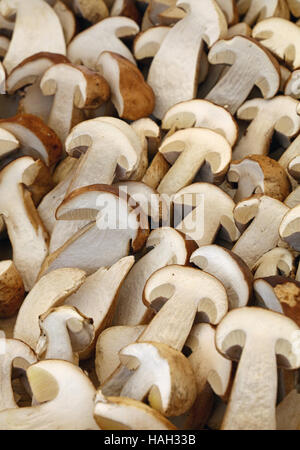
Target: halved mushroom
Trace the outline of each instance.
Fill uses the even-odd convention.
[[[66,46],[63,31],[58,17],[52,8],[45,1],[37,0],[26,0],[26,6],[23,0],[8,0],[0,3],[0,12],[5,18],[16,14],[16,19],[14,27],[12,39],[7,53],[3,62],[8,74],[22,61],[26,58],[40,52],[50,52],[66,55]]]
[[[291,186],[287,175],[285,171],[278,162],[266,156],[260,155],[250,155],[239,161],[233,161],[230,166],[227,176],[228,182],[237,184],[237,189],[235,193],[234,200],[238,202],[247,198],[254,194],[264,194],[277,200],[282,201],[287,197],[291,190]]]
[[[288,167],[288,169],[289,175],[299,183],[300,179],[300,156],[297,156],[291,161]]]
[[[158,51],[163,41],[169,32],[171,27],[165,26],[155,26],[157,27],[150,28],[138,34],[135,39],[133,49],[134,55],[137,60],[141,60],[147,58],[153,58]]]
[[[290,250],[283,248],[279,247],[271,250],[263,255],[256,263],[252,268],[255,272],[254,279],[268,277],[278,275],[282,275],[288,278],[293,273],[294,267],[294,257]]]
[[[151,87],[147,84],[138,68],[131,61],[116,53],[104,51],[99,57],[97,64],[97,70],[108,81],[112,94],[112,101],[118,113],[119,117],[129,120],[136,120],[151,115],[154,108],[155,99]]]
[[[228,25],[232,25],[238,22],[238,10],[236,5],[235,0],[216,0],[217,3],[224,14],[226,18]]]
[[[19,146],[19,142],[13,134],[5,130],[0,128],[0,157],[1,159],[7,156],[16,150]]]
[[[158,16],[158,21],[163,25],[171,26],[175,24],[186,16],[186,12],[182,9],[176,6],[172,6],[159,13]]]
[[[280,224],[279,231],[280,236],[282,240],[288,243],[290,247],[297,251],[300,251],[300,243],[299,239],[300,229],[300,205],[298,205],[289,211],[287,211]]]
[[[276,409],[276,420],[277,430],[300,430],[300,394],[295,388],[279,403]]]
[[[7,260],[5,261],[0,261],[0,318],[7,318],[13,316],[19,309],[23,301],[25,294],[24,286],[23,281],[13,262],[14,261]]]
[[[138,260],[129,273],[122,285],[119,293],[116,311],[113,322],[114,325],[135,325],[148,323],[154,313],[144,305],[142,300],[144,287],[149,277],[157,270],[165,266],[172,264],[184,265],[188,262],[192,247],[191,242],[185,240],[183,236],[174,229],[165,227],[156,229],[151,232],[146,244],[147,253]]]
[[[281,314],[255,307],[246,307],[230,311],[218,326],[216,333],[216,344],[219,351],[229,359],[238,360],[240,355],[239,351],[242,347],[242,352],[226,412],[222,425],[222,429],[229,430],[269,430],[276,429],[277,370],[277,364],[288,369],[294,369],[299,368],[300,364],[299,352],[296,354],[295,345],[299,339],[299,327],[290,319]]]
[[[123,282],[129,271],[134,263],[134,256],[129,256],[121,259],[109,268],[102,267],[93,274],[89,276],[77,292],[69,296],[64,303],[77,308],[84,316],[89,317],[93,320],[93,324],[95,331],[95,336],[85,350],[80,352],[80,358],[85,358],[89,357],[96,344],[96,340],[99,335],[106,327],[110,326],[113,318],[117,302],[118,293]]]
[[[212,47],[208,55],[209,62],[212,64],[226,64],[231,66],[211,90],[206,97],[206,99],[224,107],[234,115],[247,98],[255,85],[259,88],[264,98],[272,98],[278,90],[280,85],[280,74],[279,65],[275,59],[270,55],[268,51],[252,39],[244,36],[236,36],[229,40],[220,40]]]
[[[246,102],[239,109],[237,113],[237,117],[242,120],[252,121],[235,148],[232,156],[236,159],[240,159],[251,154],[266,155],[269,153],[270,146],[273,134],[276,131],[288,137],[293,137],[300,131],[300,117],[297,113],[299,102],[291,97],[287,96],[277,96],[271,100],[261,99],[253,99]]]
[[[232,363],[225,358],[217,351],[215,343],[215,329],[209,324],[203,323],[194,325],[184,347],[189,349],[191,353],[188,359],[191,364],[195,375],[197,386],[197,398],[189,414],[190,417],[185,425],[194,428],[202,428],[210,415],[213,404],[212,391],[216,393],[218,396],[223,397],[227,393],[231,378],[232,370]]]
[[[51,308],[39,317],[39,325],[42,332],[37,344],[36,351],[40,359],[53,359],[69,361],[74,364],[79,364],[79,352],[83,351],[90,345],[94,338],[94,331],[93,320],[86,317],[75,308],[70,306],[59,306],[61,307]]]
[[[148,78],[148,82],[154,91],[156,102],[154,111],[154,115],[160,120],[168,109],[175,104],[179,102],[192,99],[196,97],[197,90],[198,66],[203,50],[204,40],[210,48],[217,40],[225,36],[227,32],[227,25],[225,17],[216,3],[209,0],[188,0],[186,1],[178,1],[176,5],[183,8],[188,14],[181,20],[168,32],[154,58],[150,67]]]
[[[140,250],[143,246],[148,234],[148,230],[141,227],[140,212],[130,205],[129,199],[119,195],[118,188],[102,185],[91,185],[73,192],[64,205],[64,209],[60,210],[60,218],[68,220],[86,220],[91,223],[82,228],[61,247],[47,257],[41,270],[41,274],[48,272],[56,268],[65,267],[80,267],[89,274],[94,273],[100,266],[110,266],[129,254],[130,248],[135,252]]]
[[[211,245],[207,246],[202,246],[192,254],[190,261],[206,272],[214,276],[222,282],[226,290],[228,299],[229,309],[232,309],[246,306],[252,294],[252,287],[253,277],[248,267],[243,261],[243,260],[229,250],[216,245]]]
[[[12,408],[17,408],[12,385],[11,380],[14,362],[22,360],[22,368],[25,369],[30,365],[36,362],[37,360],[35,353],[29,346],[19,340],[11,339],[7,339],[0,337],[0,344],[1,349],[0,356],[0,411]]]
[[[167,130],[176,129],[174,130],[196,127],[207,128],[217,132],[225,138],[231,146],[234,146],[238,137],[238,127],[236,122],[230,113],[224,108],[214,104],[206,100],[197,99],[179,103],[170,108],[162,119],[162,128]]]
[[[58,360],[45,360],[31,366],[27,370],[27,376],[34,398],[39,404],[30,407],[14,408],[0,412],[0,429],[5,430],[13,429],[17,430],[98,430],[99,428],[93,418],[94,400],[96,391],[92,383],[82,370],[70,362]]]
[[[176,427],[161,414],[156,410],[141,402],[132,399],[119,397],[106,397],[98,390],[95,401],[94,417],[99,426],[103,430],[176,430]]]
[[[109,15],[109,11],[106,2],[103,0],[73,0],[73,5],[75,12],[83,17],[90,22],[94,23],[98,23]]]
[[[277,200],[267,196],[254,196],[238,203],[235,208],[234,213],[235,220],[237,224],[244,226],[250,223],[232,249],[233,252],[242,258],[251,270],[261,257],[267,252],[276,247],[280,239],[279,230],[280,223],[287,212],[289,208]]]
[[[57,0],[56,0],[53,6],[53,8],[59,19],[60,20],[64,35],[66,44],[70,44],[69,43],[73,38],[76,33],[76,20],[74,14],[63,1]]]
[[[14,338],[19,339],[31,346],[31,348],[36,348],[37,343],[40,335],[39,320],[40,315],[44,314],[49,308],[57,306],[63,303],[66,298],[78,289],[85,280],[85,273],[78,269],[67,268],[54,271],[41,278],[34,286],[25,299],[19,311],[14,330]]]
[[[40,160],[36,164],[31,157],[22,157],[12,162],[3,169],[0,173],[0,211],[6,224],[9,237],[13,250],[13,260],[16,267],[22,277],[24,284],[26,290],[30,290],[35,282],[42,263],[48,253],[48,236],[40,219],[35,208],[30,191],[25,187],[33,185],[38,176]]]
[[[299,16],[300,18],[300,1],[298,0],[287,0],[288,5],[293,15],[294,16],[298,18]]]
[[[173,196],[174,210],[174,218],[175,228],[186,235],[190,239],[194,240],[199,246],[207,245],[213,243],[219,231],[222,231],[222,236],[225,240],[233,242],[239,238],[240,234],[235,224],[233,213],[235,205],[234,201],[223,191],[218,187],[208,183],[195,183],[179,191]]]
[[[42,120],[35,116],[28,114],[19,114],[8,119],[0,119],[0,127],[13,134],[20,144],[25,154],[42,160],[48,167],[52,168],[58,161],[61,157],[62,153],[62,146],[60,141],[54,131],[47,126]]]
[[[293,208],[300,204],[300,186],[299,186],[293,191],[292,191],[290,195],[286,198],[284,202],[286,205],[287,206],[292,209]]]
[[[133,63],[135,63],[134,58],[128,48],[121,42],[120,38],[129,36],[133,36],[137,34],[139,30],[138,25],[131,19],[124,17],[110,17],[101,21],[95,25],[80,33],[72,40],[68,47],[68,57],[73,64],[82,64],[91,70],[95,70],[98,59],[100,55],[103,51],[108,51],[117,53],[131,61]]]
[[[256,279],[254,283],[254,292],[259,306],[261,306],[279,313],[281,313],[290,318],[300,327],[300,282],[296,281],[293,279],[280,276],[271,276],[269,277]]]
[[[287,64],[290,67],[294,70],[300,67],[300,48],[299,44],[300,32],[300,28],[292,22],[281,18],[270,18],[259,23],[253,28],[252,36],[259,41],[260,41],[263,46],[268,49]]]
[[[285,19],[289,19],[290,17],[289,9],[285,1],[286,0],[239,0],[238,5],[239,13],[244,15],[243,20],[245,22],[251,26],[255,23],[261,21],[270,17],[281,17]]]
[[[206,164],[206,180],[213,181],[217,183],[221,183],[225,177],[231,158],[231,147],[226,139],[217,132],[203,128],[186,128],[188,129],[180,130],[164,140],[159,150],[165,158],[172,166],[159,185],[157,189],[160,194],[172,195],[191,183],[201,168]]]
[[[99,382],[103,384],[107,378],[111,376],[113,372],[117,369],[120,363],[119,354],[120,350],[130,344],[134,343],[145,329],[147,325],[140,325],[138,326],[114,326],[107,328],[100,334],[96,345],[95,368]]]
[[[163,343],[151,342],[139,342],[130,344],[121,350],[119,354],[121,363],[130,370],[132,374],[121,390],[120,396],[130,398],[141,401],[148,399],[149,405],[156,410],[166,416],[178,416],[185,413],[193,404],[195,400],[197,391],[195,376],[191,365],[188,359],[179,351]]]
[[[102,76],[81,66],[76,67],[70,64],[62,63],[64,64],[56,64],[49,68],[44,74],[40,84],[42,92],[45,96],[50,96],[54,95],[53,105],[49,116],[48,123],[49,127],[53,129],[59,137],[62,143],[64,143],[72,127],[73,111],[74,107],[80,109],[99,106],[110,98],[110,89],[108,84]]]

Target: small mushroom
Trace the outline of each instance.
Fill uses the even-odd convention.
[[[243,226],[250,223],[232,249],[233,252],[243,259],[246,264],[252,269],[260,258],[267,252],[276,247],[280,239],[279,228],[281,222],[288,209],[284,204],[277,200],[264,195],[262,196],[254,196],[242,201],[236,205],[234,212],[234,216],[237,223]]]
[[[118,297],[118,301],[116,311],[113,322],[114,325],[135,325],[147,323],[152,318],[153,312],[144,305],[142,299],[144,287],[149,277],[157,270],[167,265],[174,264],[185,265],[188,261],[192,245],[188,246],[189,242],[185,240],[183,236],[174,229],[165,227],[153,230],[150,234],[146,244],[147,253],[139,259],[128,274],[121,287]]]
[[[268,49],[294,70],[300,67],[300,48],[299,44],[300,30],[298,26],[292,22],[282,18],[270,18],[258,23],[254,28],[252,34],[253,38],[257,39],[264,47]]]
[[[268,277],[278,275],[282,275],[288,278],[292,274],[294,266],[294,257],[290,250],[283,248],[279,247],[271,250],[263,255],[256,263],[253,267],[253,269],[255,272],[254,279]]]
[[[252,285],[253,277],[247,265],[237,255],[226,249],[216,245],[210,245],[208,246],[202,246],[192,254],[190,261],[206,272],[214,276],[222,282],[226,290],[229,304],[229,309],[239,308],[247,305],[252,294]]]
[[[276,430],[277,368],[277,364],[288,369],[297,369],[300,365],[299,353],[295,353],[295,346],[299,333],[299,328],[292,320],[278,313],[254,307],[245,307],[230,311],[217,327],[216,336],[216,344],[219,351],[227,358],[235,360],[239,359],[239,348],[242,351],[222,426],[222,430]]]
[[[42,332],[37,344],[36,351],[40,359],[52,359],[69,361],[74,364],[78,364],[79,360],[79,352],[83,351],[90,345],[94,338],[94,328],[92,320],[82,315],[76,308],[69,306],[59,306],[61,307],[51,308],[45,313],[40,316],[39,321],[39,325]]]
[[[300,205],[296,205],[292,210],[287,211],[280,224],[279,231],[280,236],[282,240],[286,242],[291,247],[296,251],[300,251],[300,243],[299,239],[300,227]]]
[[[119,397],[105,397],[102,393],[98,391],[95,401],[94,417],[99,426],[103,430],[176,430],[176,427],[161,414],[158,411],[143,403],[132,399]]]
[[[259,22],[270,17],[281,17],[285,19],[289,19],[290,17],[289,9],[285,1],[286,0],[239,0],[237,5],[240,14],[245,15],[242,20],[251,26],[255,23]]]
[[[129,36],[133,36],[137,34],[139,30],[138,25],[133,20],[126,17],[110,17],[101,21],[95,25],[78,34],[71,42],[68,47],[68,57],[73,64],[82,64],[91,70],[95,70],[98,59],[102,52],[107,51],[117,53],[126,58],[130,61],[135,64],[134,58],[128,48],[121,42],[120,38]]]
[[[238,137],[238,127],[236,122],[230,113],[224,108],[214,104],[206,100],[201,100],[197,99],[179,103],[170,108],[162,119],[162,128],[166,130],[177,129],[175,130],[195,127],[206,128],[217,132],[225,138],[231,146],[234,146]]]
[[[240,234],[235,224],[233,213],[235,206],[234,201],[224,192],[218,187],[208,183],[195,183],[179,191],[173,196],[175,228],[186,235],[187,238],[195,241],[199,247],[213,243],[220,229],[224,238],[228,241],[234,242],[239,238]],[[179,218],[177,212],[179,209]]]
[[[252,39],[244,36],[236,36],[229,40],[219,40],[211,49],[208,55],[209,62],[212,64],[226,64],[231,66],[224,76],[220,79],[207,95],[206,99],[226,108],[230,112],[234,114],[247,98],[255,85],[259,88],[264,98],[270,99],[277,93],[280,83],[280,74],[279,65],[275,59],[270,55],[268,51]]]
[[[58,360],[47,360],[36,363],[27,369],[27,376],[34,398],[38,404],[30,407],[14,408],[5,410],[0,413],[0,430],[98,430],[99,428],[93,417],[94,399],[96,391],[92,383],[82,370],[70,362]]]
[[[208,177],[216,182],[222,182],[228,168],[231,158],[231,147],[224,137],[214,131],[203,128],[186,128],[188,129],[180,130],[164,140],[159,150],[165,158],[172,166],[159,185],[157,189],[160,194],[172,195],[191,183],[205,162],[208,169]]]
[[[120,350],[130,344],[134,343],[145,329],[147,325],[140,325],[138,326],[114,326],[107,328],[100,334],[96,345],[95,368],[99,382],[102,384],[109,378],[118,367],[120,363],[119,354]]]
[[[246,102],[239,109],[237,113],[237,117],[242,120],[252,121],[235,148],[233,155],[234,159],[241,159],[251,154],[264,155],[268,155],[274,131],[276,131],[288,137],[293,137],[300,131],[300,117],[297,112],[299,102],[288,96],[278,96],[270,100],[262,99],[253,99]]]
[[[23,281],[13,262],[14,261],[7,260],[5,261],[0,261],[0,318],[7,318],[13,316],[19,309],[23,301],[25,294]]]
[[[260,155],[250,155],[239,161],[233,161],[230,166],[227,176],[228,182],[237,184],[237,189],[235,193],[234,200],[238,202],[247,198],[254,194],[264,194],[277,200],[282,201],[287,197],[291,189],[290,183],[287,175],[285,171],[278,162],[266,156]]]
[[[36,348],[37,343],[40,335],[39,321],[39,317],[53,307],[58,306],[70,295],[78,289],[85,280],[85,273],[78,269],[66,268],[53,271],[40,279],[34,286],[25,299],[19,311],[14,330],[14,338],[19,339],[28,344],[32,348]]]
[[[0,3],[0,13],[7,17],[17,14],[11,42],[3,62],[8,74],[20,63],[26,58],[40,52],[50,52],[65,55],[66,51],[66,46],[63,31],[59,20],[55,12],[45,1],[39,0],[26,0],[26,6],[23,0],[7,0]]]
[[[51,66],[44,74],[40,84],[41,90],[45,96],[54,96],[53,104],[48,121],[48,126],[54,130],[59,137],[62,143],[64,143],[72,127],[73,112],[73,108],[83,109],[83,108],[99,106],[110,98],[110,89],[105,79],[99,74],[93,72],[81,66],[77,67],[70,64],[63,63]]]
[[[130,370],[132,374],[121,390],[120,396],[134,399],[139,401],[148,400],[150,406],[165,416],[178,416],[186,412],[194,403],[196,396],[196,382],[194,373],[191,365],[186,357],[180,352],[163,343],[149,342],[140,342],[131,344],[121,350],[119,354],[121,363]]]
[[[254,282],[254,292],[259,306],[265,307],[268,309],[281,313],[290,318],[300,327],[300,283],[293,279],[280,276],[271,276],[269,277],[256,279]]]
[[[30,347],[24,343],[18,340],[1,338],[0,341],[0,346],[4,351],[0,353],[0,411],[12,408],[18,408],[14,398],[14,394],[11,382],[11,380],[14,362],[22,360],[22,367],[26,368],[37,361],[36,355]]]
[[[149,85],[145,81],[139,69],[133,63],[122,56],[115,53],[105,51],[101,53],[97,63],[97,70],[108,81],[112,94],[112,101],[118,113],[119,117],[129,120],[136,120],[151,115],[154,108],[155,100],[153,92]]]

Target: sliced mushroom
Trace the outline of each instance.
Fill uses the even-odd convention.
[[[279,231],[280,236],[282,240],[288,243],[290,247],[297,251],[300,251],[300,243],[299,239],[300,227],[300,205],[298,205],[289,211],[287,211],[280,224]]]
[[[141,20],[140,14],[138,9],[134,0],[115,0],[111,8],[110,12],[110,16],[121,16],[128,17],[135,21],[135,22],[139,24]]]
[[[119,355],[119,351],[126,346],[135,342],[146,327],[145,325],[140,325],[138,326],[113,326],[104,330],[99,336],[96,346],[95,368],[99,382],[103,384],[107,378],[111,376],[113,372],[117,369],[120,363]]]
[[[141,181],[153,189],[157,189],[160,183],[167,173],[171,166],[159,151],[154,157],[150,165],[146,171]]]
[[[186,16],[186,12],[184,11],[180,8],[175,6],[172,6],[158,14],[158,18],[159,22],[163,25],[171,25],[171,26],[175,24]]]
[[[13,316],[19,309],[23,301],[25,294],[23,281],[13,262],[9,260],[4,261],[0,261],[0,318],[7,318]]]
[[[226,412],[222,425],[222,429],[229,430],[269,430],[276,429],[276,423],[277,371],[276,357],[279,365],[289,369],[299,368],[300,364],[299,353],[296,353],[294,345],[299,337],[299,327],[290,319],[275,312],[253,307],[247,307],[231,310],[217,327],[216,338],[216,344],[219,351],[229,359],[239,360],[239,348],[242,348],[242,352]]]
[[[277,200],[264,195],[262,196],[255,196],[238,203],[234,211],[234,216],[237,223],[243,226],[250,222],[250,224],[243,233],[232,249],[233,252],[242,258],[251,270],[261,257],[267,252],[276,247],[280,239],[279,231],[279,227],[282,220],[289,208]]]
[[[62,146],[60,141],[54,131],[49,128],[42,120],[35,116],[28,114],[18,114],[17,116],[6,119],[0,119],[0,127],[13,134],[19,142],[22,147],[25,154],[42,160],[47,166],[52,168],[58,161],[61,157],[62,153]]]
[[[289,165],[288,168],[289,175],[299,182],[300,180],[300,156],[298,156],[292,160]]]
[[[233,38],[234,36],[241,35],[248,37],[252,37],[251,36],[252,31],[248,24],[244,23],[245,22],[240,22],[235,25],[231,26],[228,30],[227,37],[227,39]]]
[[[212,64],[226,64],[231,66],[224,76],[219,80],[206,97],[206,99],[224,107],[234,115],[238,109],[245,101],[255,85],[259,88],[264,98],[272,98],[278,90],[280,85],[280,72],[278,62],[262,46],[252,39],[244,36],[236,36],[229,40],[220,40],[212,47],[208,55],[209,62]]]
[[[1,159],[7,156],[16,150],[19,146],[19,142],[13,134],[5,130],[0,128],[0,157]]]
[[[129,398],[113,397],[105,397],[98,391],[95,401],[94,417],[99,426],[103,430],[174,430],[177,428],[156,410],[141,402]]]
[[[143,77],[136,65],[122,56],[115,53],[105,51],[101,53],[97,63],[97,69],[109,83],[112,94],[112,101],[118,113],[119,117],[129,120],[136,120],[151,115],[154,108],[155,98],[152,90]]]
[[[266,156],[260,155],[250,155],[239,161],[233,161],[230,166],[227,176],[229,182],[237,184],[238,187],[234,197],[234,201],[238,202],[247,198],[254,194],[264,194],[277,200],[282,201],[287,197],[291,189],[290,183],[287,175],[285,171],[278,162]]]
[[[175,228],[186,235],[190,239],[194,240],[199,246],[207,245],[213,243],[221,228],[223,238],[233,242],[239,238],[240,234],[235,224],[233,213],[235,205],[234,201],[224,192],[218,187],[208,183],[195,183],[177,192],[173,199]]]
[[[82,16],[87,20],[93,23],[97,23],[108,16],[109,14],[108,8],[104,0],[73,0],[73,5],[75,12],[80,14]]]
[[[217,0],[217,3],[224,14],[226,18],[228,25],[232,25],[238,22],[238,10],[236,5],[235,0]]]
[[[278,275],[282,275],[288,278],[292,274],[294,267],[294,257],[292,253],[287,249],[278,247],[271,250],[263,255],[256,263],[253,267],[253,269],[255,272],[254,279],[268,277]]]
[[[55,131],[63,143],[64,143],[72,127],[73,111],[74,107],[81,109],[93,106],[98,106],[107,101],[110,96],[110,88],[106,81],[102,76],[87,69],[82,66],[76,67],[66,63],[53,65],[44,74],[40,84],[41,89],[44,95],[49,96],[54,95],[54,99],[48,122],[49,127]]]
[[[148,82],[154,92],[156,100],[154,115],[160,120],[168,109],[175,104],[179,102],[192,99],[196,97],[197,89],[198,65],[205,41],[209,47],[214,44],[217,40],[225,36],[227,32],[227,25],[225,17],[215,2],[204,0],[189,0],[186,2],[177,1],[176,5],[183,8],[188,14],[174,26],[167,34],[153,60],[149,71]]]
[[[239,12],[244,15],[243,20],[245,22],[251,26],[255,23],[261,21],[270,17],[281,17],[285,19],[289,19],[290,15],[288,6],[284,0],[239,0],[238,5]]]
[[[160,194],[172,195],[191,183],[201,168],[206,163],[208,173],[207,177],[215,182],[222,182],[224,178],[231,159],[231,147],[225,138],[214,131],[203,128],[188,128],[183,130],[178,131],[164,140],[159,150],[165,158],[172,166],[159,185],[157,189]]]
[[[83,351],[90,345],[94,338],[94,331],[93,320],[86,317],[75,308],[70,306],[59,306],[61,307],[51,308],[45,313],[40,316],[39,321],[39,325],[42,332],[37,344],[36,351],[40,359],[53,359],[69,361],[74,364],[78,364],[79,360],[79,352]]]
[[[129,256],[121,259],[109,268],[102,267],[96,272],[88,277],[85,282],[76,293],[72,294],[66,299],[65,304],[75,307],[84,315],[92,319],[95,331],[95,336],[85,350],[80,352],[80,358],[85,358],[89,357],[96,344],[96,340],[99,335],[105,328],[110,326],[113,318],[116,306],[118,293],[123,282],[129,271],[134,263],[134,256]]]
[[[85,273],[78,269],[67,268],[54,271],[41,278],[34,286],[23,302],[18,315],[14,330],[14,338],[19,339],[31,346],[31,348],[36,348],[37,343],[40,335],[39,321],[39,317],[50,309],[49,308],[57,306],[63,303],[66,298],[78,289],[85,280]]]
[[[299,186],[286,198],[284,202],[286,205],[287,206],[292,209],[293,208],[300,204],[300,186]]]
[[[268,49],[287,64],[290,67],[294,70],[300,67],[300,49],[299,44],[300,30],[298,26],[292,22],[281,18],[271,18],[261,22],[254,27],[252,35],[254,38],[261,42],[262,45]]]
[[[252,285],[253,277],[248,267],[237,255],[226,249],[216,245],[210,245],[208,246],[202,246],[192,254],[190,261],[206,272],[214,276],[222,282],[226,290],[228,299],[229,309],[239,308],[247,305],[252,294]]]
[[[37,0],[27,0],[26,4],[21,0],[8,0],[0,4],[0,13],[7,17],[17,14],[11,42],[7,53],[3,62],[8,74],[19,64],[26,58],[40,52],[50,52],[66,55],[66,46],[63,31],[59,20],[55,12],[45,1]]]
[[[148,118],[143,118],[133,122],[131,126],[139,137],[142,143],[143,147],[142,154],[139,166],[131,176],[130,180],[141,181],[148,168],[149,162],[149,157],[156,155],[161,139],[161,135],[160,128],[152,119]]]
[[[72,40],[76,33],[76,20],[74,15],[72,11],[67,6],[63,1],[57,0],[56,1],[53,7],[53,8],[59,19],[63,30],[66,44],[68,44]]]
[[[165,416],[178,416],[186,412],[194,403],[196,396],[196,382],[194,373],[188,359],[180,352],[163,343],[149,342],[140,342],[128,345],[120,351],[120,360],[123,365],[133,372],[129,379],[122,388],[120,396],[130,398],[141,401],[148,399],[149,405]]]
[[[100,54],[104,51],[115,52],[126,58],[133,63],[136,63],[129,49],[121,42],[120,38],[129,36],[133,36],[137,34],[139,30],[138,25],[131,19],[124,17],[111,17],[103,20],[97,24],[78,34],[68,46],[68,57],[73,64],[82,64],[92,70],[96,69],[96,65]]]
[[[150,28],[138,34],[135,39],[133,48],[135,59],[140,60],[147,58],[153,58],[158,51],[163,41],[171,29],[167,26],[155,26],[157,27]]]
[[[147,241],[146,246],[148,251],[143,257],[138,260],[129,273],[120,289],[116,311],[113,322],[114,325],[135,325],[148,323],[153,315],[153,311],[147,309],[142,300],[144,287],[149,277],[157,270],[165,266],[172,264],[185,265],[188,261],[192,248],[180,233],[171,228],[159,228],[152,231]]]
[[[194,127],[208,128],[221,134],[228,142],[232,147],[235,144],[238,136],[238,126],[231,114],[224,108],[205,100],[201,100],[197,99],[179,103],[171,107],[164,116],[162,122],[162,128],[167,130],[176,129],[182,129]]]
[[[300,283],[293,279],[279,276],[272,276],[255,280],[254,285],[254,290],[258,305],[274,311],[281,313],[290,318],[299,326],[300,324]]]
[[[70,362],[57,360],[45,360],[31,366],[27,369],[27,376],[34,398],[38,403],[38,405],[28,407],[8,409],[0,413],[0,429],[5,430],[12,429],[17,430],[98,430],[99,428],[94,420],[93,416],[95,389],[92,383],[82,370]]]
[[[278,96],[270,100],[260,99],[253,99],[244,103],[237,113],[238,118],[243,120],[252,121],[239,142],[235,148],[233,155],[234,159],[240,159],[251,154],[266,155],[269,153],[270,146],[273,134],[276,131],[288,137],[293,137],[299,132],[300,126],[300,117],[297,112],[299,102],[288,96]]]

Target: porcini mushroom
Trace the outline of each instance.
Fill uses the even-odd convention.
[[[45,1],[39,0],[27,0],[26,4],[21,0],[7,0],[0,3],[0,13],[7,17],[16,14],[16,19],[11,42],[3,62],[8,74],[22,61],[26,58],[40,52],[50,52],[65,55],[66,51],[66,46],[63,31],[59,20],[55,12]]]
[[[264,155],[268,155],[272,137],[275,131],[279,132],[285,136],[292,137],[298,133],[300,128],[300,117],[297,112],[299,102],[290,97],[286,96],[277,96],[270,100],[262,99],[253,99],[246,102],[240,107],[237,113],[237,117],[242,120],[252,121],[235,148],[233,154],[234,159],[240,159],[251,154]]]
[[[164,140],[159,150],[165,158],[172,166],[160,183],[157,189],[160,194],[165,194],[172,195],[191,183],[205,162],[209,165],[209,175],[211,179],[217,182],[222,182],[231,159],[231,147],[224,137],[214,131],[203,128],[186,128],[188,129],[180,130]]]
[[[129,120],[136,120],[151,115],[154,108],[155,100],[153,92],[149,85],[145,81],[140,71],[133,63],[122,56],[115,53],[105,51],[101,53],[97,63],[97,69],[109,83],[112,94],[111,100],[118,112],[119,117]]]
[[[234,360],[239,359],[238,348],[242,349],[240,360],[222,425],[222,429],[228,430],[232,429],[239,430],[269,430],[276,429],[276,411],[275,407],[277,394],[277,364],[289,369],[298,369],[300,364],[299,353],[295,352],[294,345],[299,337],[299,327],[290,319],[281,314],[254,307],[245,307],[230,311],[217,327],[216,336],[216,344],[219,351],[227,357]]]
[[[246,23],[251,26],[256,22],[259,22],[267,18],[272,17],[281,17],[287,19],[290,17],[289,9],[285,1],[286,0],[239,0],[237,5],[240,14],[244,15],[243,20]]]
[[[299,239],[300,225],[300,205],[298,205],[289,211],[287,211],[280,224],[279,232],[281,239],[288,243],[290,247],[297,251],[300,251],[300,243]]]
[[[53,271],[40,279],[34,286],[25,299],[19,311],[14,330],[14,338],[19,339],[28,344],[31,348],[35,349],[40,335],[39,321],[39,317],[51,308],[62,304],[65,299],[79,288],[85,279],[85,273],[78,269],[66,268]]]
[[[9,260],[4,261],[0,261],[0,317],[5,318],[13,316],[19,309],[21,305],[25,295],[24,286],[22,279],[13,262]]]
[[[27,369],[27,376],[34,398],[39,404],[30,407],[16,408],[8,409],[0,412],[0,429],[5,430],[11,429],[28,430],[98,430],[99,428],[93,418],[94,400],[96,391],[92,383],[82,370],[70,362],[58,360],[47,360],[36,363]]]
[[[226,64],[231,66],[224,76],[220,79],[205,98],[225,108],[234,115],[247,98],[251,91],[255,85],[259,88],[264,98],[272,98],[278,90],[280,85],[280,72],[278,63],[266,50],[253,39],[243,36],[236,36],[229,40],[220,40],[213,45],[208,55],[209,62],[212,64]]]
[[[292,253],[288,249],[277,247],[264,254],[256,263],[253,267],[253,269],[255,272],[254,279],[267,277],[271,276],[280,275],[287,277],[291,276],[294,266],[294,257]]]
[[[5,130],[0,128],[0,157],[1,159],[7,156],[19,147],[19,142],[13,134]]]
[[[190,261],[206,272],[214,276],[222,282],[226,290],[230,309],[246,306],[252,294],[252,284],[253,278],[248,266],[244,263],[242,259],[230,251],[217,245],[209,245],[207,246],[202,246],[193,253],[190,259]]]

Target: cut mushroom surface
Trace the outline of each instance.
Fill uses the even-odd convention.
[[[263,255],[257,262],[252,269],[255,271],[254,278],[261,278],[278,275],[282,275],[288,277],[292,274],[294,266],[294,257],[291,251],[287,249],[278,247],[271,250]]]
[[[280,236],[283,240],[289,244],[295,251],[300,251],[300,242],[299,238],[300,226],[300,205],[298,205],[286,213],[281,222],[279,230]]]
[[[286,0],[239,0],[237,5],[240,14],[245,15],[242,20],[251,26],[256,22],[259,22],[267,18],[272,17],[281,17],[287,19],[290,17],[289,9],[285,1]]]

